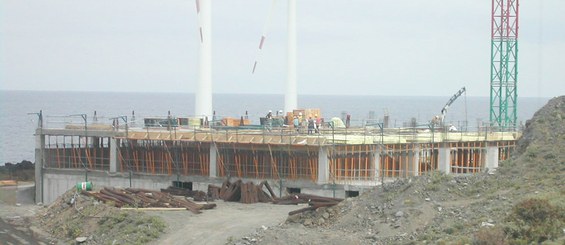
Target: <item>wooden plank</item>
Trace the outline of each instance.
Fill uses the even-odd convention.
[[[122,210],[127,210],[144,211],[186,211],[189,209],[185,208],[162,208],[158,207],[140,208],[133,208],[123,207],[119,209]]]

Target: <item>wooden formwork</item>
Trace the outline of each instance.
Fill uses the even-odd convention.
[[[452,173],[474,173],[479,172],[483,169],[485,162],[486,155],[485,144],[484,142],[449,142],[451,160],[450,160]]]
[[[424,144],[419,144],[420,148],[419,153],[420,154],[419,159],[418,165],[419,167],[419,175],[426,172],[436,170],[438,167],[438,156],[439,154],[438,150],[441,144],[437,143],[426,143]]]
[[[475,173],[481,171],[485,166],[487,146],[496,146],[498,150],[498,160],[507,160],[515,147],[515,141],[464,141],[444,143],[393,143],[381,145],[377,144],[351,144],[327,145],[317,137],[303,137],[249,136],[233,135],[225,133],[223,141],[214,141],[221,137],[208,134],[197,134],[210,141],[198,141],[195,137],[184,139],[173,134],[167,134],[167,139],[154,139],[130,138],[117,138],[120,144],[117,148],[118,171],[154,174],[210,176],[210,146],[216,148],[216,177],[231,176],[240,178],[309,180],[317,183],[318,175],[318,155],[321,147],[328,147],[328,167],[331,179],[339,181],[357,180],[362,181],[375,181],[377,176],[390,177],[407,177],[438,169],[438,159],[440,146],[449,148],[451,169],[451,173]],[[55,135],[46,135],[44,155],[46,168],[69,168],[108,171],[110,160],[110,137]]]
[[[361,145],[342,145],[333,147],[329,155],[330,176],[336,181],[349,180],[374,180],[375,176],[375,172],[374,153],[376,145],[363,144]]]
[[[415,175],[421,171],[420,167],[421,160],[417,163],[415,163],[415,156],[420,153],[415,151],[419,149],[417,147],[416,149],[414,144],[385,144],[384,149],[380,154],[380,168],[379,173],[384,177],[406,177],[410,176]]]
[[[280,178],[298,180],[298,179],[316,181],[318,176],[318,148],[306,146],[274,146],[261,144],[216,143],[218,151],[217,162],[218,177],[222,177],[228,175],[240,178],[251,178],[262,179],[267,178],[276,179]]]
[[[109,138],[71,136],[52,136],[48,135],[46,138],[46,143],[44,151],[45,163],[44,167],[53,168],[87,168],[93,170],[109,170],[109,148],[108,146]]]
[[[119,171],[125,172],[130,171],[142,173],[174,175],[194,175],[209,176],[209,144],[197,142],[171,141],[139,140],[123,140],[121,145],[118,149],[118,153]]]
[[[498,159],[501,160],[499,161],[506,160],[510,157],[510,155],[514,150],[516,146],[516,142],[514,141],[497,141],[496,145],[498,148]]]

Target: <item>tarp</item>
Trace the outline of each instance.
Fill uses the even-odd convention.
[[[337,117],[332,117],[334,118],[331,118],[330,122],[333,126],[335,128],[345,128],[345,125],[341,119]]]

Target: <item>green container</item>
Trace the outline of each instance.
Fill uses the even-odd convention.
[[[82,183],[77,183],[76,185],[77,191],[81,191],[82,190],[87,191],[91,191],[92,189],[92,182],[80,182]]]

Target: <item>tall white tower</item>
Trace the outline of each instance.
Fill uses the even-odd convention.
[[[195,96],[195,115],[202,118],[207,117],[211,120],[212,114],[212,74],[211,51],[211,0],[196,0],[197,9],[200,26],[199,30],[201,43],[199,53],[199,79],[197,89]]]
[[[287,64],[288,74],[286,86],[285,100],[285,104],[284,108],[285,112],[291,112],[295,109],[297,109],[297,91],[296,68],[296,0],[288,0],[288,53],[288,62]]]

